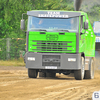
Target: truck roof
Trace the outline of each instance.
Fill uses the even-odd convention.
[[[86,13],[79,11],[69,11],[55,10],[33,10],[31,11],[27,11],[27,15],[31,16],[40,17],[51,17],[62,18],[66,18],[75,17],[83,15],[86,15]]]

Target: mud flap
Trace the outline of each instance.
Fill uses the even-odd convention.
[[[85,57],[85,70],[89,70],[89,63],[91,59],[91,57]]]

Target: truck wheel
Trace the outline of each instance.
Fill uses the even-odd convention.
[[[89,70],[86,70],[85,73],[85,77],[83,78],[88,79],[93,79],[94,77],[94,62],[93,58],[92,58],[89,63]]]
[[[56,75],[56,73],[48,72],[46,72],[46,77],[55,77]]]
[[[31,78],[37,78],[38,71],[33,69],[28,69],[28,77]]]
[[[74,71],[74,75],[76,80],[83,80],[85,71],[84,72],[85,62],[84,57],[81,57],[81,69],[79,70]]]
[[[46,73],[44,72],[39,72],[39,77],[46,77]]]

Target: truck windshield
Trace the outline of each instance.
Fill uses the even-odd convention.
[[[100,36],[100,22],[95,22],[94,25],[94,33],[98,36]]]
[[[41,30],[52,31],[61,31],[74,32],[78,32],[79,22],[79,17],[69,18],[65,19],[67,18],[42,18],[31,16],[29,16],[28,19],[28,31],[32,31],[37,30],[37,31]]]

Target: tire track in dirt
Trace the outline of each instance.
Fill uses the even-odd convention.
[[[80,97],[76,97],[78,98],[81,100],[86,100],[88,98],[92,100],[92,95],[94,91],[99,91],[100,90],[100,86],[96,86],[96,87],[91,88],[93,89],[88,89],[86,94],[83,95],[79,98]]]
[[[71,89],[76,89],[76,88],[79,88],[83,86],[78,86],[78,87],[71,87],[72,88],[62,89],[60,92],[52,92],[50,93],[50,92],[47,94],[38,98],[36,98],[32,100],[47,100],[48,98],[52,100],[55,97],[60,95],[64,96],[66,94],[66,91],[68,93],[68,96],[71,91],[68,91],[68,90],[71,90]],[[67,91],[68,91],[68,92]],[[63,95],[62,94],[63,94]]]
[[[84,82],[79,82],[81,81],[77,82],[73,81],[75,82],[66,82],[54,85],[46,87],[44,88],[47,89],[56,88],[60,87],[58,88],[63,87],[69,85],[71,85],[75,83],[75,84],[86,83]]]
[[[65,93],[61,94],[63,95],[60,94],[60,97],[59,95],[57,99],[60,100],[65,100],[63,99],[61,98],[68,97],[71,93],[72,95],[73,91],[75,92],[76,91],[77,94],[78,90],[77,92],[76,89],[78,89],[83,86],[77,86],[79,87],[68,88],[70,89],[65,89]],[[55,98],[54,96],[52,99]],[[56,95],[56,97],[57,97],[57,96]]]
[[[69,100],[77,95],[79,95],[80,91],[80,89],[77,89],[77,91],[74,91],[72,90],[70,95],[65,95],[62,97],[63,98],[59,100]]]
[[[19,71],[15,73],[15,71],[11,72],[13,73],[6,72],[6,73],[4,72],[0,74],[0,88],[1,92],[0,95],[3,95],[0,98],[0,100],[19,100],[92,100],[91,98],[94,91],[98,91],[100,88],[100,71],[96,72],[95,77],[95,79],[91,80],[86,79],[84,80],[76,80],[72,77],[71,76],[69,77],[62,75],[61,75],[54,79],[47,79],[43,78],[43,79],[38,78],[36,79],[32,79],[28,78],[26,71],[25,69],[25,73],[23,70],[23,72]]]
[[[46,87],[43,88],[47,89],[51,89],[56,88],[54,89],[59,88],[66,86],[65,87],[68,85],[74,85],[72,84],[76,85],[85,84],[86,82],[87,81],[88,81],[88,85],[89,84],[96,84],[93,82],[98,82],[98,80],[89,80],[91,81],[86,80],[81,81],[83,80],[79,81],[75,80],[72,82],[66,82],[54,85]],[[90,82],[92,81],[93,83]]]
[[[73,100],[74,97],[74,100],[80,99],[79,98],[87,93],[87,90],[86,89],[83,89],[83,91],[79,91],[83,93],[78,94],[78,98],[77,95],[72,98],[70,96],[70,100]]]
[[[84,88],[79,90],[79,93],[76,94],[76,97],[75,94],[72,95],[68,97],[66,97],[60,100],[74,100],[72,99],[76,100],[81,99],[81,97],[88,93],[90,91],[92,91],[96,88],[94,87],[88,90],[84,87],[82,87]]]
[[[64,93],[62,94],[59,95],[61,96],[58,96],[60,100],[62,100],[63,97],[68,96],[71,94],[72,94],[73,90],[74,92],[75,90],[80,88],[81,87],[83,86],[79,86],[77,87],[73,87],[65,89],[64,88]],[[52,97],[52,99],[54,98],[56,97]],[[57,95],[56,96],[57,98]]]
[[[69,100],[74,97],[75,97],[75,95],[81,94],[80,95],[78,98],[76,97],[77,100],[79,97],[85,95],[87,92],[87,88],[85,88],[91,85],[93,85],[94,87],[96,80],[93,80],[93,83],[91,83],[91,81],[87,83],[89,84],[83,85],[87,82],[86,81],[82,82],[80,81],[79,83],[77,82],[71,82],[67,84],[66,83],[67,82],[63,83],[63,86],[62,84],[52,85],[54,86],[45,87],[45,89],[50,89],[50,88],[54,89],[64,87],[65,88],[67,89],[61,89],[60,92],[49,92],[49,93],[38,98],[32,100],[47,100],[48,98],[52,100],[64,100],[64,99],[67,100],[65,99]],[[94,89],[95,87],[91,88],[90,87],[89,91]],[[75,87],[75,85],[79,84],[78,85],[80,84],[81,85],[77,87],[76,85]],[[67,88],[65,87],[68,87],[68,86],[72,88]],[[69,95],[69,94],[74,94],[70,96]],[[74,86],[73,88],[72,86],[74,83]],[[65,86],[64,84],[65,84],[67,85]],[[62,97],[63,99],[61,99]]]
[[[49,98],[51,100],[73,100],[74,97],[74,100],[76,100],[80,99],[81,100],[81,97],[88,93],[88,92],[92,91],[98,87],[93,87],[88,90],[84,87],[86,86],[77,86],[79,87],[74,87],[65,89],[60,91],[61,92],[51,92],[50,94],[50,92],[47,94],[38,98],[32,99],[33,100],[47,100]],[[71,95],[70,96],[70,94],[71,94]],[[76,97],[77,96],[79,97]]]
[[[62,99],[59,99],[59,100],[73,100],[74,99],[74,100],[79,100],[79,99],[81,100],[82,99],[82,96],[86,95],[87,93],[91,93],[92,90],[92,94],[95,89],[97,89],[97,87],[90,87],[88,90],[84,85],[82,88],[78,88],[78,91],[76,90],[77,92],[75,93],[72,91],[71,96],[67,96],[62,98]],[[99,88],[99,87],[98,87]],[[85,100],[86,100],[86,99]]]

